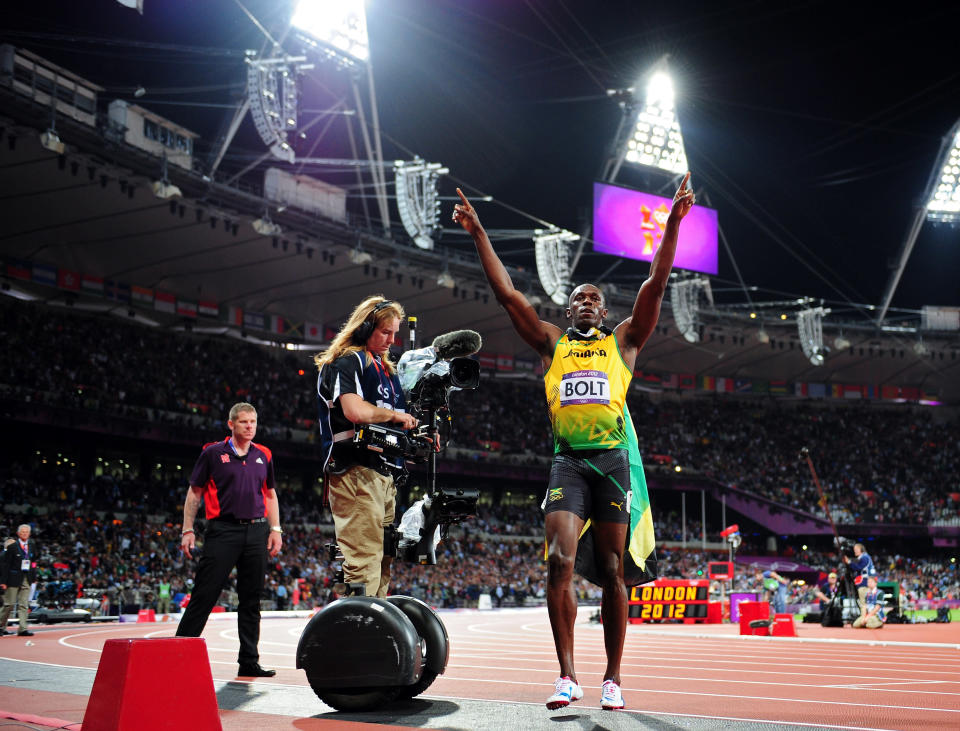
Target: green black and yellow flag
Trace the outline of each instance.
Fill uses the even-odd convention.
[[[630,470],[630,519],[624,556],[624,578],[626,586],[635,586],[652,581],[657,578],[654,530],[651,507],[636,434],[628,409],[624,405],[624,421],[627,433]],[[601,585],[601,573],[597,567],[590,519],[585,524],[579,540],[574,571],[596,585]]]

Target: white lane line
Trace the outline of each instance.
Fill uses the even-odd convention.
[[[683,713],[685,714],[645,709],[624,708],[616,713],[625,714],[662,716],[672,718],[694,718],[710,720],[737,721],[780,726],[787,724],[796,726],[829,729],[836,729],[844,731],[896,731],[895,728],[835,725],[819,723],[808,723],[796,721],[759,719],[755,718]],[[489,703],[492,699],[431,694],[418,697],[443,700],[462,700]],[[543,703],[517,701],[496,701],[501,705],[508,705],[531,706],[543,708]],[[581,708],[590,708],[590,706],[581,706]]]
[[[825,701],[821,699],[806,699],[714,693],[654,689],[648,688],[638,688],[634,689],[621,686],[624,693],[633,692],[640,694],[661,694],[746,700],[751,701],[768,701],[782,703],[796,703],[815,704],[823,706],[843,706],[943,713],[960,714],[960,708],[935,708],[920,706],[904,706],[873,703],[860,703],[837,701]],[[473,678],[455,678],[444,675],[439,677],[436,682],[443,680],[478,683],[492,683],[529,686],[534,685],[544,687],[545,683],[538,683],[522,681],[505,681],[501,679]],[[591,686],[584,686],[580,687],[591,688]]]
[[[700,683],[729,683],[741,686],[752,686],[756,685],[786,687],[791,688],[796,687],[820,689],[833,689],[842,688],[864,690],[874,690],[873,686],[886,685],[893,685],[897,683],[860,683],[848,685],[824,685],[816,683],[781,682],[757,680],[747,680],[742,678],[724,679],[667,675],[658,675],[621,672],[622,677],[626,677],[647,680],[684,681]],[[502,672],[517,671],[527,673],[544,673],[551,676],[555,675],[555,670],[538,667],[493,667],[485,665],[471,665],[459,663],[452,663],[447,666],[453,668],[480,670],[488,670],[492,669]],[[917,681],[922,684],[950,684],[957,685],[959,681]],[[937,695],[960,695],[960,693],[942,692]],[[877,692],[886,692],[886,688],[876,688]],[[907,681],[905,684],[914,684]],[[600,663],[590,663],[596,665]]]
[[[747,659],[717,659],[704,658],[699,653],[688,656],[690,660],[695,662],[696,666],[708,664],[712,666],[723,665],[736,666],[730,668],[710,667],[717,672],[743,672],[744,667],[763,666],[754,672],[780,672],[768,669],[773,662],[778,667],[794,668],[820,671],[823,666],[822,659],[815,663],[780,662],[765,656],[757,656],[757,660]],[[940,663],[934,670],[918,669],[931,667],[929,662],[892,663],[890,668],[878,667],[874,670],[881,671],[898,672],[904,669],[911,673],[938,674],[949,672],[953,666]],[[556,657],[552,647],[535,652],[528,650],[515,650],[494,648],[489,650],[491,659],[501,659],[505,656],[520,658],[526,656],[533,658],[544,655]],[[689,659],[684,653],[654,653],[642,654],[624,653],[623,658],[624,663],[649,661],[653,658],[663,656],[678,660]],[[476,652],[476,648],[467,648],[473,651],[469,654],[458,652],[456,648],[466,644],[459,641],[451,650],[451,654],[457,656],[487,657],[488,655]],[[605,654],[601,651],[593,652],[578,650],[575,655],[578,660],[583,657],[605,659]],[[831,670],[842,670],[859,671],[863,665],[840,665],[833,661],[830,666]],[[847,659],[840,657],[839,661]]]
[[[460,664],[459,661],[467,659],[480,660],[504,660],[502,657],[456,653],[451,653],[452,660],[458,663],[456,666],[500,671],[529,670],[544,669],[539,663],[535,668],[521,668],[516,665],[504,666],[496,663],[471,665]],[[831,685],[811,684],[810,687],[854,687],[860,685],[869,685],[882,684],[882,681],[893,680],[891,676],[860,676],[864,682]],[[775,670],[770,671],[751,673],[751,675],[772,676],[800,676],[807,679],[811,676],[811,672],[790,672]],[[744,682],[750,683],[754,681],[743,681],[744,670],[740,669],[716,669],[710,668],[710,672],[735,673],[739,676],[732,680],[712,678],[718,682]],[[660,670],[698,671],[706,669],[696,665],[667,665],[658,663],[656,667]],[[917,679],[909,681],[901,681],[907,684],[914,683],[930,683],[960,685],[960,680],[938,679]],[[606,660],[602,657],[595,661],[583,660],[580,654],[574,658],[578,666],[594,666],[601,667],[606,665]],[[818,678],[849,677],[849,675],[840,673],[826,674],[818,673]],[[642,674],[634,677],[654,677],[683,679],[678,676],[654,676]],[[905,675],[901,674],[895,677],[902,679]],[[783,683],[790,686],[794,683]],[[631,667],[628,663],[623,667]],[[536,661],[533,657],[529,661]]]

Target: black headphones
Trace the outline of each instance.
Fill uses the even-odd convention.
[[[376,314],[394,303],[390,300],[384,300],[375,306],[363,323],[354,331],[352,338],[355,345],[365,345],[366,342],[373,333],[376,327]]]

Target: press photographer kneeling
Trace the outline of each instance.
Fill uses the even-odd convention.
[[[364,583],[366,596],[387,596],[392,557],[384,553],[384,530],[391,530],[395,515],[396,477],[403,469],[402,459],[357,446],[354,442],[358,425],[393,423],[404,430],[416,427],[418,421],[406,411],[406,400],[388,350],[395,340],[404,312],[401,306],[380,296],[372,296],[358,305],[328,349],[313,358],[319,370],[317,385],[322,456],[325,462],[327,488],[338,544],[343,556],[344,581],[348,584]]]

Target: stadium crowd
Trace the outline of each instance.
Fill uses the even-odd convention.
[[[923,523],[958,521],[958,504],[952,497],[960,470],[960,429],[955,419],[935,419],[929,410],[861,404],[831,405],[728,397],[655,400],[632,393],[630,403],[643,454],[806,511],[817,511],[817,494],[796,454],[800,446],[809,446],[839,523]],[[94,316],[28,303],[0,301],[5,348],[0,351],[0,394],[10,412],[39,403],[56,409],[132,417],[140,421],[188,425],[219,436],[228,406],[241,398],[257,405],[261,415],[260,438],[268,444],[308,433],[316,412],[309,356],[217,337],[161,331],[111,317]],[[0,470],[0,493],[8,536],[23,519],[32,524],[42,551],[43,590],[50,601],[67,603],[78,595],[106,597],[111,611],[150,604],[165,576],[181,594],[190,590],[184,582],[192,573],[179,550],[179,516],[186,486],[181,477],[158,478],[107,469],[97,476],[25,463],[12,457]],[[420,596],[437,605],[468,605],[487,592],[498,602],[517,603],[543,598],[542,515],[534,504],[483,509],[478,518],[450,531],[437,566],[397,565],[394,591]],[[481,459],[541,460],[552,448],[541,384],[484,378],[481,393],[454,394],[451,445]],[[269,600],[278,605],[312,607],[329,600],[333,569],[321,548],[333,532],[329,516],[314,493],[302,489],[282,495],[286,547],[271,568]],[[955,564],[893,555],[874,559],[916,596],[958,596]],[[692,579],[709,558],[696,550],[660,549],[660,575]],[[656,516],[659,539],[699,541],[700,525],[669,513]],[[596,598],[595,586],[578,585],[582,599]],[[836,557],[821,556],[817,565],[837,566]],[[221,598],[227,607],[236,597],[228,589]]]
[[[725,397],[654,400],[634,392],[628,399],[643,454],[803,510],[814,511],[819,499],[805,466],[796,459],[800,447],[809,446],[837,523],[890,523],[923,524],[960,521],[957,476],[960,472],[960,426],[955,415],[936,419],[929,409],[868,403],[831,405],[823,403]],[[240,398],[256,404],[261,414],[261,440],[290,439],[312,426],[316,413],[312,370],[308,356],[222,338],[155,330],[113,318],[95,317],[33,304],[0,301],[6,347],[0,354],[0,395],[13,404],[43,403],[62,408],[135,417],[141,421],[183,424],[219,434],[226,408]],[[467,450],[474,459],[542,460],[553,449],[540,383],[484,378],[481,397],[473,392],[452,395],[453,427],[450,446]]]

